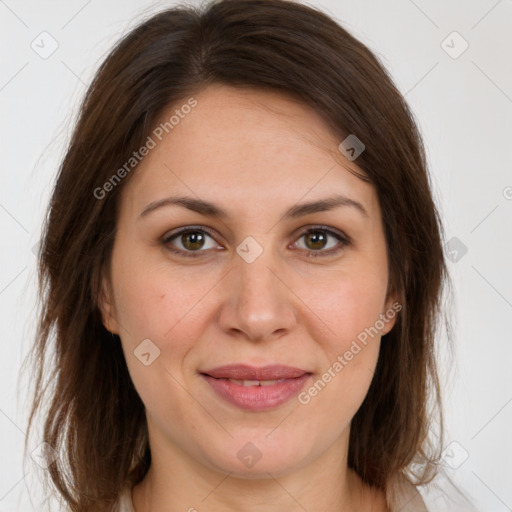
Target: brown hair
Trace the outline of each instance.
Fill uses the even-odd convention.
[[[437,472],[443,436],[441,402],[434,343],[440,316],[442,286],[447,276],[441,241],[441,224],[432,197],[422,140],[406,102],[374,54],[326,14],[310,7],[285,0],[220,0],[199,8],[175,7],[156,14],[128,33],[105,59],[86,94],[74,132],[58,174],[45,223],[39,255],[39,291],[42,308],[32,357],[36,375],[29,430],[46,397],[50,400],[44,415],[44,441],[62,454],[47,470],[55,487],[72,512],[109,511],[123,485],[141,481],[151,463],[144,407],[131,381],[120,342],[104,328],[98,306],[101,277],[108,270],[116,229],[116,210],[120,194],[130,174],[100,200],[93,194],[143,145],[162,110],[213,84],[273,90],[295,97],[318,112],[341,142],[352,133],[367,146],[356,162],[365,174],[359,176],[375,185],[381,207],[389,257],[390,289],[396,292],[403,307],[394,328],[383,339],[377,367],[368,394],[352,421],[348,463],[367,484],[383,489],[395,476],[405,474],[412,463],[421,463],[416,483],[430,482]],[[437,424],[437,443],[431,443],[429,429]]]

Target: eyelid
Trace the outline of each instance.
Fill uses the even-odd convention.
[[[167,241],[174,237],[183,233],[195,231],[203,231],[213,237],[214,230],[206,226],[200,225],[192,225],[188,226],[182,227],[167,233],[163,236],[163,241]]]
[[[302,227],[295,231],[294,230],[293,236],[302,236],[311,232],[318,231],[324,231],[335,236],[344,241],[351,244],[351,238],[342,231],[336,228],[330,226],[319,224],[310,224]]]
[[[197,231],[206,233],[208,235],[215,241],[214,230],[206,226],[200,225],[191,225],[177,229],[165,234],[162,239],[162,244],[166,247],[172,252],[187,256],[198,256],[211,250],[186,251],[170,246],[171,240],[178,237],[183,234],[191,232],[197,232]]]

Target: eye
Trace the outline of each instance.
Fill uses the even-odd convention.
[[[188,227],[183,229],[164,238],[163,243],[170,251],[186,256],[195,257],[201,255],[196,253],[204,252],[208,249],[215,248],[216,244],[210,234],[203,228]],[[208,238],[211,240],[210,245],[208,245]]]
[[[314,257],[331,256],[340,252],[342,249],[350,244],[350,240],[345,236],[326,228],[320,227],[313,227],[300,235],[299,240],[304,239],[305,246],[301,247],[298,242],[299,248],[309,251],[308,257]],[[332,242],[328,242],[330,238]]]

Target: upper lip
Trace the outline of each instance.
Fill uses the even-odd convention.
[[[297,378],[309,373],[305,370],[295,367],[280,365],[271,365],[260,367],[255,367],[243,364],[233,364],[214,368],[206,371],[200,372],[215,378],[220,378],[242,380],[273,380]]]

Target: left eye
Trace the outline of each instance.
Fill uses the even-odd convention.
[[[349,243],[348,239],[330,230],[322,228],[311,228],[300,236],[298,240],[304,238],[305,242],[305,247],[301,247],[299,248],[311,251],[309,255],[315,257],[324,255],[324,253],[331,254],[336,253]],[[334,239],[330,246],[328,240],[329,238]]]
[[[216,244],[211,234],[207,232],[204,228],[187,228],[164,238],[163,243],[170,251],[186,256],[196,257],[207,250],[215,248]],[[308,255],[314,257],[333,254],[339,252],[342,248],[350,243],[348,238],[330,230],[323,228],[312,228],[303,233],[299,236],[298,240],[304,239],[305,245],[301,246],[297,241],[296,245],[302,250],[310,251]],[[210,245],[206,244],[208,239],[210,239]],[[331,237],[331,243],[328,242]]]

